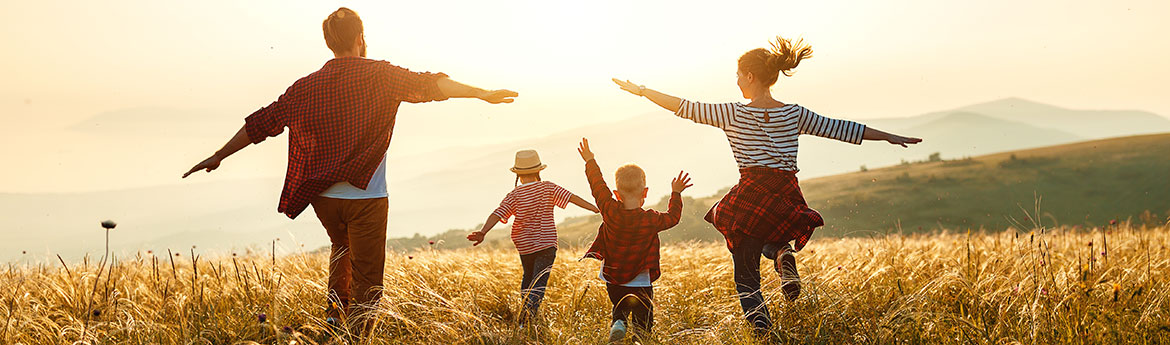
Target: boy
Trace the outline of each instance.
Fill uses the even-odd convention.
[[[659,239],[657,233],[675,226],[679,221],[682,209],[681,192],[691,186],[689,175],[682,172],[672,182],[672,192],[667,213],[642,209],[648,191],[643,170],[636,165],[628,164],[619,168],[615,173],[616,190],[611,194],[589,147],[587,139],[582,138],[578,151],[586,163],[586,175],[603,220],[595,240],[584,256],[602,260],[599,278],[606,282],[607,291],[613,306],[610,341],[619,341],[625,337],[628,325],[648,333],[653,325],[653,293],[652,282],[660,276],[659,259]]]

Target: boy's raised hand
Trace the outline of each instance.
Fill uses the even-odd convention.
[[[678,177],[674,178],[672,182],[672,191],[675,192],[680,193],[689,187],[693,186],[693,184],[690,184],[691,180],[688,173],[685,173],[681,170]]]
[[[587,162],[594,159],[594,154],[590,150],[588,141],[586,138],[582,138],[582,140],[579,146],[578,151],[584,161]]]

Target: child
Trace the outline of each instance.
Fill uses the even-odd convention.
[[[602,261],[599,278],[606,282],[607,291],[613,306],[610,342],[619,341],[624,338],[628,325],[648,333],[653,325],[653,291],[652,282],[660,276],[658,232],[671,228],[679,222],[682,209],[681,192],[691,186],[689,175],[682,172],[672,182],[672,192],[667,213],[642,209],[648,191],[643,170],[636,165],[626,164],[615,171],[616,201],[608,188],[586,140],[582,139],[578,150],[586,164],[586,175],[603,220],[595,240],[585,255]]]
[[[521,290],[524,300],[524,308],[521,313],[520,321],[525,322],[534,317],[538,311],[556,254],[557,244],[555,220],[553,216],[553,205],[564,209],[570,202],[580,207],[595,213],[599,212],[597,208],[583,199],[552,182],[541,180],[539,172],[547,167],[540,159],[535,150],[524,150],[516,153],[515,164],[511,169],[517,176],[517,186],[504,199],[499,206],[487,219],[482,229],[467,236],[468,241],[475,241],[474,246],[482,243],[487,232],[493,228],[497,222],[506,223],[509,218],[515,214],[516,220],[512,227],[511,238],[520,255],[523,271]]]

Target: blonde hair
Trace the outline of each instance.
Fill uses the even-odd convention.
[[[752,74],[769,86],[773,85],[777,80],[781,72],[786,76],[791,76],[793,71],[803,59],[811,58],[813,53],[811,46],[803,42],[803,38],[798,38],[794,41],[778,36],[770,43],[771,49],[758,48],[749,51],[741,56],[738,62],[738,67],[741,72]]]
[[[636,194],[641,192],[646,186],[646,178],[643,169],[633,163],[620,166],[615,172],[615,182],[618,191],[628,194]]]

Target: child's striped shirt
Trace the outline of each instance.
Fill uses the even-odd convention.
[[[738,103],[707,104],[682,100],[676,115],[683,118],[722,129],[725,133],[739,167],[767,167],[790,171],[796,171],[798,140],[799,134],[810,134],[860,145],[866,126],[855,122],[823,117],[799,105],[791,104],[775,108],[757,108]]]
[[[511,237],[520,255],[533,253],[557,245],[557,238],[555,220],[553,213],[553,205],[562,208],[566,208],[572,193],[550,181],[535,181],[518,186],[504,198],[500,205],[492,214],[500,218],[501,223],[506,223],[513,214],[516,218],[512,228]]]

